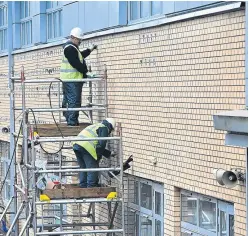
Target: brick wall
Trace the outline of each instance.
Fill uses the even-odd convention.
[[[244,80],[245,69],[244,64],[244,59],[245,24],[244,11],[239,11],[195,19],[142,30],[111,35],[95,38],[90,41],[83,41],[83,47],[93,43],[98,44],[98,52],[94,51],[87,61],[94,71],[101,71],[106,63],[108,74],[108,114],[122,123],[124,158],[133,153],[134,159],[133,167],[130,173],[164,183],[165,189],[164,223],[166,236],[179,235],[180,218],[179,201],[179,189],[185,189],[228,201],[233,202],[235,207],[235,236],[244,236],[246,232],[245,186],[240,186],[230,189],[218,185],[213,176],[212,172],[213,168],[222,168],[226,169],[235,168],[245,169],[245,149],[224,146],[224,133],[213,129],[212,115],[225,110],[243,109],[245,107]],[[59,76],[59,68],[62,50],[60,46],[15,55],[15,73],[19,73],[21,66],[25,65],[26,77],[52,77]],[[1,98],[0,108],[3,117],[8,116],[5,109],[8,104],[5,98]],[[35,100],[41,104],[45,104],[46,90]],[[0,85],[2,91],[6,89],[6,80],[1,80]],[[51,121],[51,116],[46,114],[43,119]],[[0,63],[1,68],[5,69],[6,63]],[[0,62],[5,62],[6,58],[0,58]],[[152,164],[156,159],[157,165]]]

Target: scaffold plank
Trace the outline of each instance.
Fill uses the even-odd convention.
[[[73,185],[67,184],[69,185],[63,185],[64,189],[48,189],[43,191],[43,194],[47,195],[50,199],[70,199],[89,198],[106,198],[110,192],[116,192],[116,188],[114,187],[105,187],[85,188],[81,188],[74,185]]]
[[[57,124],[40,124],[34,125],[34,131],[37,132],[40,137],[61,137],[63,133],[63,136],[76,136],[85,128],[90,125],[92,124],[88,123],[80,123],[79,126],[68,127],[66,123],[61,123],[57,125],[59,126],[59,128],[55,125]]]

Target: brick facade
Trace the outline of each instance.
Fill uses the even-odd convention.
[[[133,168],[128,172],[137,176],[154,180],[163,183],[165,187],[164,216],[164,228],[165,236],[180,236],[180,216],[179,189],[185,189],[234,203],[235,213],[235,236],[245,236],[246,230],[245,186],[238,186],[232,189],[220,186],[214,178],[212,172],[214,168],[222,168],[228,170],[232,168],[238,168],[245,169],[245,149],[224,146],[224,133],[213,129],[212,115],[221,111],[240,109],[245,109],[245,95],[244,91],[245,79],[244,53],[245,49],[245,14],[243,10],[227,13],[189,20],[141,30],[98,37],[83,42],[83,47],[93,43],[98,44],[98,51],[94,51],[87,59],[88,65],[92,65],[93,71],[101,71],[106,63],[108,76],[108,110],[109,116],[116,118],[122,125],[124,157],[134,154]],[[18,75],[22,65],[24,65],[27,78],[48,77],[58,77],[62,51],[60,46],[42,49],[14,55],[14,73]],[[1,94],[0,111],[1,109],[0,125],[4,123],[4,117],[8,117],[8,111],[7,80],[1,79],[0,84]],[[49,91],[39,89],[30,92],[35,95],[40,94],[35,100],[43,105]],[[0,59],[0,67],[2,74],[7,70],[6,56]],[[46,114],[39,119],[51,120],[51,115]]]

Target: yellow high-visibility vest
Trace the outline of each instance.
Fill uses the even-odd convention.
[[[96,160],[98,159],[96,151],[96,148],[98,141],[96,140],[92,141],[77,141],[73,142],[73,144],[77,144],[82,147],[87,151],[88,151],[91,156]],[[94,124],[87,127],[79,133],[78,137],[89,138],[94,138],[98,137],[97,131],[99,127],[104,127],[106,126],[100,123],[96,123],[98,124]]]
[[[71,66],[71,65],[68,60],[65,56],[63,50],[63,55],[60,68],[60,78],[61,80],[76,79],[83,79],[83,74],[78,71],[78,70]],[[83,58],[79,49],[72,44],[69,44],[65,46],[64,50],[69,46],[71,46],[75,48],[78,52],[79,59],[83,64]]]

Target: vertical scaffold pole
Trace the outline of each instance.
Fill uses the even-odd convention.
[[[11,207],[11,211],[15,213],[11,215],[11,221],[13,224],[14,218],[15,220],[15,215],[17,212],[17,191],[15,187],[16,182],[16,154],[14,153],[15,149],[15,135],[14,137],[15,129],[15,112],[14,107],[15,109],[14,86],[14,82],[12,79],[13,75],[14,77],[13,65],[14,65],[13,61],[13,57],[12,53],[13,49],[13,43],[12,45],[13,40],[12,21],[12,7],[13,3],[14,2],[10,1],[6,3],[8,4],[7,8],[8,27],[7,34],[8,42],[12,42],[8,44],[8,80],[10,92],[10,150],[9,150],[11,158],[13,154],[13,160],[11,164],[10,171],[10,180],[13,185],[11,188],[11,194],[14,198],[13,204]],[[19,234],[18,227],[14,227],[15,232],[14,235],[16,236]]]

